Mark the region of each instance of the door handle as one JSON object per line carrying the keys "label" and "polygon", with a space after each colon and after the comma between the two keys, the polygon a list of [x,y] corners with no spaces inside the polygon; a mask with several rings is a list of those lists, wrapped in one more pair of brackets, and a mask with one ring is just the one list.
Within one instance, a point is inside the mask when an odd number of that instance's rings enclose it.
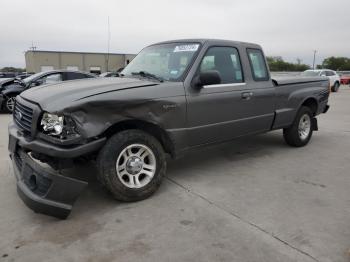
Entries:
{"label": "door handle", "polygon": [[253,96],[253,92],[244,92],[242,93],[241,94],[241,98],[247,100],[248,100]]}

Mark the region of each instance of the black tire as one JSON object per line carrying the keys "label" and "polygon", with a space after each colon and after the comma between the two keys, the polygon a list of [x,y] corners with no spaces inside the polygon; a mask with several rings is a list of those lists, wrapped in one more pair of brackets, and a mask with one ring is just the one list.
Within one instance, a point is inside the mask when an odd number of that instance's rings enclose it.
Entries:
{"label": "black tire", "polygon": [[[312,112],[310,108],[308,107],[302,106],[298,112],[292,125],[288,128],[283,129],[283,135],[285,140],[288,145],[295,147],[300,147],[304,146],[309,143],[310,140],[312,136],[314,128],[312,122],[313,124],[312,118],[314,117]],[[310,130],[307,136],[308,137],[302,138],[299,134],[299,124],[302,118],[305,114],[309,116],[310,122]]]}
{"label": "black tire", "polygon": [[[127,202],[139,201],[147,198],[153,194],[159,187],[166,170],[166,157],[162,146],[156,138],[140,130],[132,129],[120,132],[111,137],[99,153],[97,160],[99,174],[98,174],[100,182],[111,192],[115,199]],[[133,144],[140,144],[145,146],[152,151],[156,161],[155,172],[151,180],[144,186],[140,188],[130,188],[123,184],[117,173],[116,166],[118,157],[121,155],[124,149]]]}
{"label": "black tire", "polygon": [[11,99],[15,99],[17,95],[18,94],[12,94],[14,95],[10,95],[6,97],[8,98],[4,99],[3,104],[3,111],[7,113],[12,113],[13,109],[12,107],[12,109],[8,107],[8,101]]}
{"label": "black tire", "polygon": [[332,88],[332,92],[338,92],[340,86],[338,82],[335,82],[334,86]]}

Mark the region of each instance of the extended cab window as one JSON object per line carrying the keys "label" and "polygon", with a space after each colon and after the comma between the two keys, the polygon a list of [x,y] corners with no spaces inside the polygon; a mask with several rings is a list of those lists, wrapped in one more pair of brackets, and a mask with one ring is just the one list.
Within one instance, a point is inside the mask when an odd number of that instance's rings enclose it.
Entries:
{"label": "extended cab window", "polygon": [[200,72],[211,70],[215,70],[219,72],[221,79],[221,84],[235,83],[239,83],[243,82],[243,77],[241,64],[237,49],[232,47],[210,47],[207,52],[203,58],[200,67]]}
{"label": "extended cab window", "polygon": [[264,56],[261,50],[257,49],[247,49],[247,51],[253,75],[254,80],[257,81],[264,81],[269,80],[268,70],[267,69],[265,61]]}

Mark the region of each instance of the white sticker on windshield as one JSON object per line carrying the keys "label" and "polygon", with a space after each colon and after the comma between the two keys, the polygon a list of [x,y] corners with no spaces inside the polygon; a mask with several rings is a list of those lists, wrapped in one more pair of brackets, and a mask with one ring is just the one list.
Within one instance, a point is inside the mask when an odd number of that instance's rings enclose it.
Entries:
{"label": "white sticker on windshield", "polygon": [[182,45],[176,46],[173,52],[194,52],[198,50],[199,46],[199,44],[191,44],[187,45]]}

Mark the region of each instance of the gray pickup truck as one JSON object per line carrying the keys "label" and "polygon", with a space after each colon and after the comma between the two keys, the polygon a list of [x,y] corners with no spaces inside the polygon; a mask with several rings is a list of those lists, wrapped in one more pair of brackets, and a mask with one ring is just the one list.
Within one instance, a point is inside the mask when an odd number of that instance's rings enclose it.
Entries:
{"label": "gray pickup truck", "polygon": [[[285,140],[290,146],[301,147],[308,143],[314,131],[318,129],[316,116],[328,110],[329,82],[327,78],[315,77],[271,78],[262,48],[255,44],[221,40],[193,39],[158,43],[144,48],[138,55],[121,73],[120,78],[106,78],[91,80],[81,80],[36,87],[17,95],[12,121],[9,126],[9,149],[14,168],[19,196],[34,211],[62,218],[68,217],[74,202],[86,185],[86,181],[62,175],[61,169],[73,167],[76,160],[87,159],[96,161],[98,169],[96,176],[118,201],[137,201],[147,198],[157,190],[166,171],[166,154],[176,159],[190,149],[231,140],[243,136],[261,133],[282,128]],[[53,168],[47,169],[47,164]]]}

